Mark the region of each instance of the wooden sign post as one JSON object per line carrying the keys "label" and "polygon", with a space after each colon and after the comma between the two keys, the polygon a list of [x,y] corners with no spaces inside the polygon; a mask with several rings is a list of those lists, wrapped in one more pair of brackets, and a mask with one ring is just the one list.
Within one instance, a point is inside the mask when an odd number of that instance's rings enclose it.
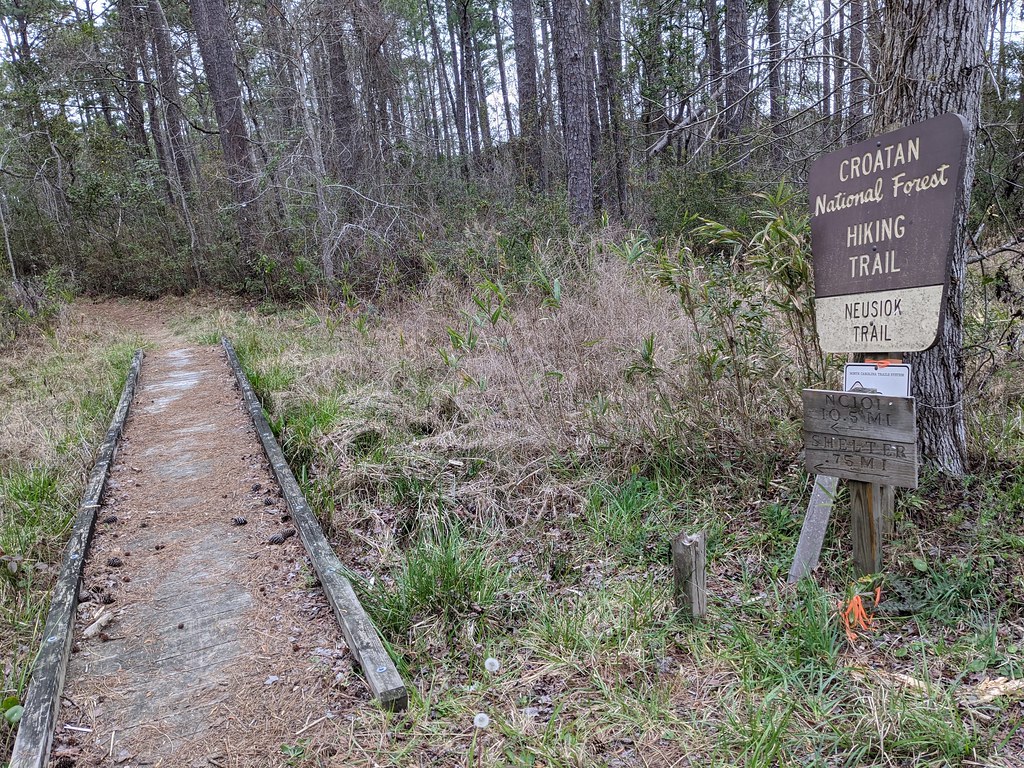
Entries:
{"label": "wooden sign post", "polygon": [[804,409],[804,434],[806,467],[809,472],[848,480],[851,499],[851,522],[855,565],[860,575],[881,571],[883,523],[882,486],[916,488],[918,483],[916,416],[913,398],[891,397],[874,393],[815,390],[804,390],[802,394]]}
{"label": "wooden sign post", "polygon": [[[820,157],[810,169],[808,181],[815,290],[815,313],[821,349],[825,352],[878,355],[927,350],[935,343],[948,289],[956,209],[968,142],[967,123],[960,115],[946,114],[856,144]],[[917,458],[913,403],[909,398],[856,399],[859,393],[805,391],[805,434],[808,471],[846,479],[850,482],[855,559],[861,574],[880,571],[882,532],[891,525],[892,486],[917,486]],[[795,562],[791,580],[804,569]]]}

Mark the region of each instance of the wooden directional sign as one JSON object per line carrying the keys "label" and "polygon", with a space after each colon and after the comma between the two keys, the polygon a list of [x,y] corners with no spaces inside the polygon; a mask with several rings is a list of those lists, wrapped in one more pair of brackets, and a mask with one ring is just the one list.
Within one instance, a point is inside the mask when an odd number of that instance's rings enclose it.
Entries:
{"label": "wooden directional sign", "polygon": [[818,390],[803,390],[802,395],[804,407],[804,434],[806,466],[809,473],[865,482],[901,487],[916,488],[918,483],[915,399],[860,393]]}
{"label": "wooden directional sign", "polygon": [[822,349],[827,352],[863,352],[920,351],[933,345],[936,338],[950,271],[955,210],[960,198],[961,177],[967,149],[967,127],[962,117],[950,113],[853,145],[820,158],[811,168],[808,182],[815,283],[817,325]]}

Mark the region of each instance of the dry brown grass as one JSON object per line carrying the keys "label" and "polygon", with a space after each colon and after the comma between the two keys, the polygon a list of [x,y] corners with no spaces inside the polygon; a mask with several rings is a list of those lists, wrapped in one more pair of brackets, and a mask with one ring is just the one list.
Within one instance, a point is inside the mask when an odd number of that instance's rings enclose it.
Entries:
{"label": "dry brown grass", "polygon": [[[458,499],[491,516],[500,509],[522,521],[563,499],[573,499],[596,456],[602,465],[625,472],[663,450],[671,440],[681,457],[699,450],[700,440],[688,443],[678,423],[666,418],[686,390],[692,330],[675,300],[618,259],[599,261],[592,274],[564,286],[559,307],[546,306],[538,294],[510,298],[505,319],[473,321],[484,314],[465,292],[438,278],[416,297],[355,324],[360,315],[343,310],[339,316],[314,308],[300,318],[293,315],[266,318],[250,313],[247,323],[278,329],[261,332],[261,359],[255,365],[298,372],[298,378],[282,392],[269,392],[279,413],[330,393],[341,413],[321,442],[350,489],[380,482],[397,462],[415,472],[445,472],[438,460],[482,463],[473,482],[459,484]],[[388,469],[351,453],[353,442],[373,431],[402,455],[387,455]],[[640,361],[642,343],[653,336],[656,370],[649,376],[628,374]],[[554,479],[549,468],[560,456],[567,465],[582,460],[582,477]],[[447,330],[466,336],[472,328],[476,342],[456,349]],[[713,402],[697,420],[698,427],[716,422]],[[215,324],[223,330],[238,328],[235,317],[222,316]]]}
{"label": "dry brown grass", "polygon": [[[781,584],[794,549],[804,489],[797,463],[799,370],[780,313],[759,315],[749,328],[758,359],[745,359],[754,378],[710,380],[695,353],[712,349],[721,328],[695,327],[674,296],[657,287],[639,266],[596,255],[592,266],[568,272],[558,307],[540,286],[510,288],[505,318],[471,324],[487,304],[482,283],[469,287],[436,276],[419,294],[387,307],[315,305],[276,314],[226,312],[200,320],[195,332],[210,339],[223,332],[231,335],[265,400],[314,507],[324,516],[343,561],[364,579],[363,592],[407,670],[413,693],[410,713],[394,719],[366,710],[339,729],[339,740],[351,746],[330,764],[363,765],[790,765],[957,765],[1006,752],[991,740],[1003,726],[969,719],[947,700],[892,696],[881,713],[877,688],[855,681],[849,667],[893,668],[951,689],[992,615],[975,597],[969,571],[935,571],[933,588],[965,595],[925,618],[880,617],[879,635],[848,648],[834,614],[849,579],[848,533],[841,515],[826,548],[821,584],[797,593]],[[706,527],[711,543],[712,619],[695,627],[672,617],[664,543],[676,530]],[[426,543],[454,532],[464,548],[444,566],[471,576],[470,555],[480,554],[504,586],[475,609],[451,612],[461,595],[441,591],[448,573],[432,560],[438,590],[402,615],[411,566],[426,567]],[[900,511],[906,524],[891,550],[894,571],[911,570],[906,559],[920,548],[913,499]],[[921,658],[921,636],[946,644],[945,663]],[[486,655],[502,658],[496,677],[481,670]],[[478,711],[492,718],[484,732],[471,725]],[[745,419],[739,412],[739,395],[752,406]]]}

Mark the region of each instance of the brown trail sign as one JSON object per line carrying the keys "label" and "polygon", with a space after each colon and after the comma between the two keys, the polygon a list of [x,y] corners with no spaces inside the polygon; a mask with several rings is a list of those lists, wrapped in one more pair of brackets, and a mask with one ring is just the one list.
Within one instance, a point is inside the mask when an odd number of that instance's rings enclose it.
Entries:
{"label": "brown trail sign", "polygon": [[[948,286],[952,257],[954,219],[968,143],[967,123],[960,115],[947,114],[872,138],[822,157],[812,166],[808,180],[815,290],[815,308],[820,347],[825,352],[865,354],[880,353],[899,358],[902,352],[924,350],[935,344]],[[885,396],[878,400],[856,401],[854,393],[805,393],[805,451],[809,472],[843,478],[849,481],[855,562],[861,574],[877,572],[881,567],[881,537],[891,521],[892,486],[917,487],[916,428],[912,400]],[[790,575],[791,580],[805,574],[816,557],[817,530],[825,524],[820,518],[812,527]]]}
{"label": "brown trail sign", "polygon": [[955,208],[967,144],[966,122],[959,115],[948,114],[873,138],[821,157],[811,168],[808,181],[817,319],[821,348],[827,352],[879,352],[924,350],[934,345],[950,270]]}
{"label": "brown trail sign", "polygon": [[805,458],[808,472],[858,481],[903,487],[916,488],[918,478],[916,436],[916,423],[913,398],[900,398],[873,394],[818,390],[803,390]]}

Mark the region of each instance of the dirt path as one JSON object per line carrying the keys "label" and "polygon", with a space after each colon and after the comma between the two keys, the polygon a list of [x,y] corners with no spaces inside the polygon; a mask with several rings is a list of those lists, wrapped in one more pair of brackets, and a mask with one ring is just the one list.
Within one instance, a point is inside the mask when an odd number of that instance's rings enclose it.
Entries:
{"label": "dirt path", "polygon": [[[86,568],[75,641],[50,765],[264,766],[282,764],[285,748],[302,742],[308,753],[331,754],[328,743],[337,733],[333,717],[368,696],[325,599],[317,587],[297,535],[275,546],[267,538],[290,527],[286,511],[220,349],[185,347],[155,312],[141,311],[137,331],[158,348],[147,353],[142,378],[108,486]],[[104,615],[112,619],[96,637],[83,637],[84,629]]]}

